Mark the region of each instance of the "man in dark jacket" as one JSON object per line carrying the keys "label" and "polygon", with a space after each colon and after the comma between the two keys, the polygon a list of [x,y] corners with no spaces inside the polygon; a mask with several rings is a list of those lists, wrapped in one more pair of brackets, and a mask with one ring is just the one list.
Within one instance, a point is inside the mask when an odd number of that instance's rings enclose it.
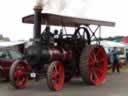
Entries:
{"label": "man in dark jacket", "polygon": [[113,56],[113,58],[112,71],[113,72],[115,72],[116,69],[118,73],[119,72],[120,72],[119,64],[119,60],[117,48],[115,46],[112,52]]}

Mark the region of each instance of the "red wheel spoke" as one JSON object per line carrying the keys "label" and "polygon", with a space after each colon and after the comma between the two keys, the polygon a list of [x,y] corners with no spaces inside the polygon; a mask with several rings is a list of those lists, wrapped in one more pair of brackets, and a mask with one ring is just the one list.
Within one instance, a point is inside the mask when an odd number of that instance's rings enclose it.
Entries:
{"label": "red wheel spoke", "polygon": [[99,78],[97,72],[93,70],[92,73],[93,79],[92,80],[96,82],[100,81],[99,80]]}
{"label": "red wheel spoke", "polygon": [[94,82],[99,80],[99,79],[95,71],[93,71],[95,70],[91,71],[90,75],[90,79]]}
{"label": "red wheel spoke", "polygon": [[95,71],[99,77],[102,77],[104,73],[104,70],[100,68],[95,68]]}
{"label": "red wheel spoke", "polygon": [[58,73],[57,65],[55,65],[54,68],[55,72]]}
{"label": "red wheel spoke", "polygon": [[96,81],[99,81],[99,78],[96,72],[93,73],[93,74]]}
{"label": "red wheel spoke", "polygon": [[15,75],[16,79],[17,77],[20,78],[21,78],[23,74],[22,71],[23,70],[16,70]]}
{"label": "red wheel spoke", "polygon": [[94,53],[93,53],[89,55],[89,64],[94,65],[96,61],[96,58]]}
{"label": "red wheel spoke", "polygon": [[56,79],[57,74],[55,70],[53,70],[52,75],[52,79]]}
{"label": "red wheel spoke", "polygon": [[104,70],[100,68],[95,68],[95,71],[100,73],[104,73]]}
{"label": "red wheel spoke", "polygon": [[58,74],[63,71],[61,67],[58,67]]}
{"label": "red wheel spoke", "polygon": [[107,59],[103,58],[102,58],[98,61],[101,62],[103,62]]}
{"label": "red wheel spoke", "polygon": [[95,60],[95,54],[93,53],[91,55],[90,53],[90,57],[89,55],[90,60]]}

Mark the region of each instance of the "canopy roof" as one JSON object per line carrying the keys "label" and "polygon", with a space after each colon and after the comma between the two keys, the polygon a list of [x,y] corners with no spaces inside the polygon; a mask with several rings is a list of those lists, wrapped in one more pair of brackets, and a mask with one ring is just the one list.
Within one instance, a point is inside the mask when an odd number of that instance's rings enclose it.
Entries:
{"label": "canopy roof", "polygon": [[[123,48],[128,47],[124,44],[119,42],[110,41],[104,40],[102,41],[100,41],[100,45],[102,45],[104,47],[119,47]],[[93,43],[92,41],[92,44],[96,44],[95,40]]]}
{"label": "canopy roof", "polygon": [[[58,26],[62,26],[63,25],[64,26],[71,27],[83,25],[93,25],[108,26],[115,26],[115,23],[113,22],[104,21],[94,20],[88,19],[76,18],[72,17],[64,16],[53,14],[46,13],[42,13],[41,15],[42,19],[41,23],[44,25],[47,25],[45,24],[49,25]],[[29,15],[22,18],[22,22],[24,23],[28,23],[33,24],[34,22],[34,14],[30,15]]]}
{"label": "canopy roof", "polygon": [[26,41],[4,41],[2,42],[1,40],[0,44],[0,48],[11,47],[12,46],[16,46],[22,44],[26,43],[24,42]]}

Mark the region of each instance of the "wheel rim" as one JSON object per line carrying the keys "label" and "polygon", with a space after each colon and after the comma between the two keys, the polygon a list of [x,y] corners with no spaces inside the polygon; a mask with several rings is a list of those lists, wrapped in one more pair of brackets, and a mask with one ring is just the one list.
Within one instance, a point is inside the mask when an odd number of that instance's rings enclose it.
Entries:
{"label": "wheel rim", "polygon": [[97,85],[105,82],[105,80],[107,69],[107,58],[103,47],[102,46],[98,46],[98,44],[96,48],[95,46],[91,51],[89,55],[88,63],[89,65],[89,77],[91,81],[94,85]]}
{"label": "wheel rim", "polygon": [[28,72],[28,68],[25,66],[26,65],[21,63],[17,65],[15,69],[14,75],[15,83],[17,88],[20,89],[24,88],[28,80],[29,76],[24,73],[27,73]]}
{"label": "wheel rim", "polygon": [[55,64],[55,65],[52,72],[52,79],[54,83],[53,87],[54,87],[55,90],[60,90],[62,87],[64,83],[64,69],[61,63],[57,62],[59,63]]}
{"label": "wheel rim", "polygon": [[[49,67],[51,67],[51,69],[49,71],[50,72],[50,77],[49,77],[50,79],[48,79],[48,82],[50,82],[50,83],[48,83],[49,84],[50,89],[54,90],[55,91],[61,90],[64,84],[64,68],[61,62],[54,62],[50,64],[50,66]],[[53,64],[53,65],[52,64]],[[51,72],[50,72],[51,71]]]}

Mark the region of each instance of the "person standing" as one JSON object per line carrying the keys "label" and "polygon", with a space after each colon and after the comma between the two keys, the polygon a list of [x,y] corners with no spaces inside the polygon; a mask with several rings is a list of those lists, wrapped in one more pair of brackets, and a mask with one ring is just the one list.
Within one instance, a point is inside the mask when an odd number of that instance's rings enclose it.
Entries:
{"label": "person standing", "polygon": [[126,52],[126,64],[128,64],[128,52]]}
{"label": "person standing", "polygon": [[113,58],[112,71],[113,72],[115,72],[116,69],[118,73],[119,72],[120,72],[119,62],[119,58],[118,54],[117,47],[114,47],[113,52],[112,50]]}

